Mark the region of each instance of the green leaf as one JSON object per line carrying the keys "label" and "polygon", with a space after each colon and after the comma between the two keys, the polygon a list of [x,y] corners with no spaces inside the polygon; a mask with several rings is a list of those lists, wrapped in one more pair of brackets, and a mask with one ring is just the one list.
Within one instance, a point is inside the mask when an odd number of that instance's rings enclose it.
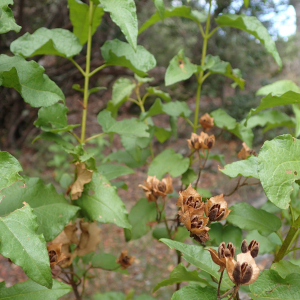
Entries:
{"label": "green leaf", "polygon": [[280,80],[271,84],[263,86],[263,87],[259,89],[256,93],[256,95],[264,95],[264,96],[269,94],[272,93],[272,95],[280,95],[285,93],[289,91],[294,91],[292,92],[300,93],[300,89],[293,81],[287,80]]}
{"label": "green leaf", "polygon": [[155,292],[160,288],[165,286],[172,285],[176,283],[180,283],[186,281],[190,281],[206,283],[207,282],[198,276],[198,272],[195,270],[194,271],[190,271],[181,263],[175,267],[172,271],[169,276],[169,279],[166,279],[158,283],[154,288],[152,292],[154,293]]}
{"label": "green leaf", "polygon": [[242,242],[243,238],[242,237],[242,230],[239,228],[235,226],[230,224],[226,226],[223,226],[219,223],[215,223],[210,226],[212,228],[209,232],[210,238],[215,241],[216,244],[218,245],[224,241],[226,245],[229,242],[231,242],[238,247]]}
{"label": "green leaf", "polygon": [[61,56],[66,58],[70,58],[78,54],[83,49],[76,35],[68,30],[59,28],[54,29],[40,28],[33,33],[34,34],[26,33],[11,43],[10,49],[15,55],[19,55],[25,57],[31,57],[37,55],[56,55]]}
{"label": "green leaf", "polygon": [[225,165],[224,169],[219,169],[221,172],[232,178],[234,178],[238,176],[251,177],[259,179],[258,168],[258,158],[252,155],[247,158],[247,159],[234,162],[230,164]]}
{"label": "green leaf", "polygon": [[113,223],[120,227],[131,229],[128,219],[128,214],[124,204],[118,195],[115,188],[111,186],[108,180],[102,175],[98,173],[94,172],[93,177],[91,182],[85,185],[85,188],[82,195],[76,202],[77,205],[82,208],[84,215],[90,219],[95,220],[101,223]]}
{"label": "green leaf", "polygon": [[120,268],[120,264],[116,263],[117,257],[108,253],[101,253],[99,254],[95,254],[92,259],[91,263],[92,267],[97,268],[99,268],[107,270],[118,270],[116,269]]}
{"label": "green leaf", "polygon": [[[17,173],[24,171],[23,170],[20,164],[17,159],[7,152],[4,152],[0,151],[0,168],[1,172],[0,183],[0,191],[5,188],[8,187],[17,181],[21,181],[23,180],[21,176]],[[1,200],[0,203],[1,205]]]}
{"label": "green leaf", "polygon": [[62,146],[63,147],[65,151],[69,153],[70,151],[74,149],[74,146],[70,143],[64,140],[59,134],[49,132],[45,132],[36,137],[33,141],[34,142],[39,139],[47,140],[49,141],[53,141],[57,144]]}
{"label": "green leaf", "polygon": [[196,189],[199,194],[204,198],[208,198],[212,197],[212,195],[210,191],[203,188],[198,188]]}
{"label": "green leaf", "polygon": [[167,129],[160,127],[155,126],[155,135],[157,139],[160,143],[164,143],[167,140],[172,136],[172,131],[169,129]]}
{"label": "green leaf", "polygon": [[136,12],[136,8],[134,0],[101,0],[101,3],[103,6],[104,11],[109,12],[111,17],[112,21],[118,25],[125,36],[128,42],[136,52],[137,48],[138,22]]}
{"label": "green leaf", "polygon": [[111,180],[116,178],[122,176],[130,174],[134,174],[134,172],[132,169],[125,166],[120,165],[108,164],[101,164],[97,169],[99,173],[105,176],[107,180]]}
{"label": "green leaf", "polygon": [[259,152],[258,159],[258,174],[266,195],[270,201],[280,208],[284,209],[288,208],[290,201],[290,195],[293,190],[292,183],[300,179],[300,140],[294,138],[290,135],[281,135],[270,141],[266,141]]}
{"label": "green leaf", "polygon": [[260,208],[270,213],[276,214],[282,211],[281,210],[281,209],[274,205],[271,201],[267,200]]}
{"label": "green leaf", "polygon": [[[181,17],[190,19],[194,21],[199,24],[206,21],[207,17],[204,13],[195,10],[191,10],[191,7],[185,6],[181,6],[177,7],[174,7],[170,9],[165,10],[164,15],[164,19],[171,17]],[[161,18],[159,12],[157,12],[149,18],[140,28],[138,33],[140,34],[145,30],[154,24],[161,20]]]}
{"label": "green leaf", "polygon": [[244,0],[244,4],[246,8],[248,8],[250,1],[251,0]]}
{"label": "green leaf", "polygon": [[230,207],[231,211],[232,210],[226,220],[231,223],[244,230],[257,230],[261,235],[266,236],[270,235],[272,232],[276,232],[281,226],[281,222],[278,217],[261,209],[257,209],[247,203],[243,202],[244,203],[238,203]]}
{"label": "green leaf", "polygon": [[13,300],[39,300],[43,299],[52,300],[56,300],[67,294],[72,291],[71,286],[57,280],[53,279],[53,284],[51,290],[29,279],[24,282],[16,284],[8,288],[3,287],[2,289],[0,285],[0,299]]}
{"label": "green leaf", "polygon": [[138,45],[136,51],[127,43],[115,39],[110,41],[106,41],[104,45],[101,48],[101,53],[107,65],[113,65],[122,66],[130,69],[139,76],[143,77],[147,76],[147,72],[152,69],[156,66],[156,61],[153,55],[149,52],[142,46]]}
{"label": "green leaf", "polygon": [[273,57],[281,69],[282,67],[282,62],[278,52],[276,48],[275,42],[269,34],[267,30],[263,25],[256,17],[243,15],[224,14],[219,16],[215,19],[216,23],[220,26],[228,26],[236,28],[247,32],[252,35],[256,38],[264,45],[266,49]]}
{"label": "green leaf", "polygon": [[[134,300],[154,300],[156,299],[146,294],[140,294],[142,295],[138,295],[137,297],[134,297]],[[126,298],[125,300],[127,300]]]}
{"label": "green leaf", "polygon": [[232,69],[230,64],[229,62],[221,61],[220,57],[218,56],[213,56],[209,54],[205,58],[205,64],[203,67],[199,67],[203,70],[208,70],[213,74],[220,74],[230,78],[236,82],[242,90],[244,89],[245,81],[241,78],[240,73],[236,69]]}
{"label": "green leaf", "polygon": [[288,276],[293,273],[300,274],[300,266],[294,264],[289,261],[285,260],[282,260],[277,263],[273,263],[270,269],[274,270],[284,279]]}
{"label": "green leaf", "polygon": [[145,164],[146,160],[150,155],[150,150],[148,149],[142,149],[140,154],[140,158],[138,161],[134,160],[133,156],[130,153],[130,152],[122,150],[118,150],[115,152],[113,152],[107,156],[106,155],[105,161],[116,161],[120,163],[125,163],[128,167],[133,168],[137,168]]}
{"label": "green leaf", "polygon": [[263,111],[252,117],[248,119],[247,124],[247,128],[253,128],[257,126],[262,126],[260,127],[269,126],[266,128],[270,128],[282,126],[293,127],[295,126],[295,122],[286,114],[277,110],[266,110],[268,111]]}
{"label": "green leaf", "polygon": [[[171,300],[187,300],[185,299],[194,300],[198,299],[205,300],[209,300],[216,299],[217,295],[217,291],[215,288],[209,287],[204,287],[204,288],[198,285],[189,285],[191,286],[186,286],[175,292],[172,297]],[[198,297],[200,296],[201,298]]]}
{"label": "green leaf", "polygon": [[21,29],[21,26],[18,26],[15,21],[13,14],[11,10],[8,6],[9,5],[13,5],[13,0],[2,0],[0,6],[0,34],[5,33],[9,31],[13,30],[18,33]]}
{"label": "green leaf", "polygon": [[[217,154],[209,153],[208,158],[209,159],[213,159],[221,163],[223,166],[226,165],[224,158],[224,155],[222,154]],[[205,158],[204,157],[203,153],[200,153],[201,158]]]}
{"label": "green leaf", "polygon": [[250,285],[250,290],[253,295],[251,295],[252,299],[257,300],[267,300],[265,299],[272,300],[295,300],[300,299],[300,291],[299,286],[300,274],[289,274],[284,280],[275,270],[266,270],[261,273],[259,277],[254,283]]}
{"label": "green leaf", "polygon": [[144,113],[141,113],[140,118],[141,120],[145,120],[146,118],[154,116],[160,114],[164,114],[164,113],[172,117],[177,117],[181,116],[185,117],[189,117],[191,113],[191,111],[186,103],[184,102],[179,101],[171,102],[164,104],[162,103],[160,99],[156,99],[154,103],[148,111]]}
{"label": "green leaf", "polygon": [[117,121],[111,116],[111,112],[105,110],[101,112],[100,112],[97,117],[98,122],[102,127],[103,132],[106,133],[116,133],[122,135],[134,137],[149,137],[149,133],[146,131],[148,127],[145,123],[141,122],[137,119],[134,118],[122,120],[123,121]]}
{"label": "green leaf", "polygon": [[39,284],[51,289],[52,285],[52,280],[48,252],[46,248],[46,242],[43,235],[37,235],[38,224],[30,206],[27,203],[23,208],[15,211],[5,217],[0,217],[0,233],[1,237],[0,250],[1,255],[10,259],[14,263],[22,268],[28,277]]}
{"label": "green leaf", "polygon": [[108,88],[104,87],[96,87],[92,88],[88,90],[88,94],[90,95],[97,92],[102,90],[106,90]]}
{"label": "green leaf", "polygon": [[18,209],[22,208],[24,202],[29,204],[37,218],[36,221],[38,225],[37,234],[43,234],[47,242],[52,241],[64,228],[76,214],[79,208],[68,203],[63,195],[64,194],[58,194],[52,184],[44,185],[41,179],[35,178],[25,178],[25,188],[17,184],[14,185],[5,190],[5,196],[0,203],[0,216],[4,216],[9,214]]}
{"label": "green leaf", "polygon": [[[268,237],[263,236],[259,234],[257,230],[255,230],[250,232],[249,232],[245,238],[247,240],[248,244],[253,240],[257,240],[255,241],[259,242],[259,254],[272,253],[274,253],[277,245],[281,245],[281,242],[279,238],[279,242],[275,243]],[[275,235],[278,237],[275,232],[270,235]]]}
{"label": "green leaf", "polygon": [[166,149],[154,158],[149,167],[148,171],[148,175],[151,176],[155,176],[159,179],[162,179],[165,174],[169,172],[172,177],[177,177],[183,174],[188,169],[189,165],[189,159],[187,158],[183,158],[182,154],[175,153],[173,149]]}
{"label": "green leaf", "polygon": [[[175,249],[182,252],[184,259],[193,265],[208,273],[219,281],[220,273],[218,272],[219,266],[214,263],[211,258],[209,251],[204,250],[203,246],[189,245],[167,239],[162,239],[160,240],[172,249]],[[231,287],[226,280],[222,280],[222,285],[226,287]],[[208,299],[210,300],[214,298]]]}
{"label": "green leaf", "polygon": [[175,102],[171,102],[164,104],[163,105],[163,111],[167,114],[172,117],[178,117],[180,116],[188,118],[191,114],[192,113],[188,106],[186,102],[178,101],[173,101]]}
{"label": "green leaf", "polygon": [[272,93],[269,94],[265,97],[261,99],[261,101],[260,105],[256,108],[255,109],[251,109],[246,118],[247,121],[252,115],[253,115],[267,108],[275,107],[277,106],[291,104],[299,104],[300,102],[300,93],[292,92],[294,91],[290,91],[278,96],[276,95],[273,96]]}
{"label": "green leaf", "polygon": [[21,95],[25,102],[29,103],[33,107],[50,106],[61,100],[65,101],[64,95],[57,85],[44,74],[44,68],[35,62],[33,61],[27,61],[21,57],[17,56],[11,57],[2,54],[0,57],[0,86],[10,87],[16,89]]}
{"label": "green leaf", "polygon": [[108,292],[104,293],[98,293],[93,296],[93,299],[96,300],[126,300],[125,298],[125,294],[124,294],[120,292]]}
{"label": "green leaf", "polygon": [[38,114],[38,118],[34,123],[35,126],[41,128],[43,131],[56,133],[60,132],[69,131],[76,127],[80,126],[80,124],[74,125],[68,125],[67,119],[67,115],[68,109],[65,105],[60,103],[57,103],[53,105],[48,107],[43,107],[39,109]]}
{"label": "green leaf", "polygon": [[[89,21],[89,6],[81,1],[79,0],[68,0],[68,4],[70,12],[70,19],[72,23],[73,27],[73,33],[78,37],[81,44],[82,45],[86,43],[88,39]],[[94,34],[98,26],[100,25],[104,11],[101,6],[96,6],[94,9],[93,21],[92,26],[92,35]]]}
{"label": "green leaf", "polygon": [[162,0],[153,0],[154,4],[161,19],[162,21],[164,18],[165,12],[165,8],[164,1]]}
{"label": "green leaf", "polygon": [[214,125],[220,128],[223,128],[228,131],[235,135],[243,141],[251,148],[252,146],[253,137],[254,137],[252,130],[249,128],[245,127],[244,122],[245,121],[238,122],[224,111],[225,110],[219,109],[218,109],[210,113],[210,115],[214,118]]}
{"label": "green leaf", "polygon": [[[173,239],[174,240],[180,242],[184,242],[185,239],[190,237],[190,232],[184,227],[178,227],[177,231]],[[152,236],[157,240],[159,240],[163,238],[169,238],[169,234],[166,228],[167,227],[156,227],[152,232]],[[174,235],[174,231],[172,231],[171,234]]]}
{"label": "green leaf", "polygon": [[142,198],[133,206],[129,214],[128,220],[132,227],[131,236],[130,236],[128,231],[127,233],[127,241],[133,239],[133,240],[138,239],[145,235],[146,234],[151,230],[151,226],[148,224],[156,221],[156,206],[154,202],[148,202],[146,198]]}
{"label": "green leaf", "polygon": [[292,105],[293,111],[294,111],[296,124],[295,129],[295,137],[299,137],[300,133],[300,108],[299,104],[297,105]]}
{"label": "green leaf", "polygon": [[186,57],[183,50],[180,50],[178,54],[174,57],[172,58],[166,71],[165,78],[165,84],[166,86],[174,84],[174,83],[189,79],[193,74],[197,72],[197,66],[194,64],[190,62],[189,58]]}
{"label": "green leaf", "polygon": [[171,98],[169,94],[158,89],[154,87],[150,87],[146,88],[147,92],[151,95],[155,95],[167,102],[170,102],[171,100]]}
{"label": "green leaf", "polygon": [[197,179],[197,175],[193,168],[188,168],[186,172],[182,174],[181,181],[185,186],[187,186],[192,183]]}
{"label": "green leaf", "polygon": [[116,106],[120,105],[126,101],[131,94],[133,90],[135,87],[135,85],[130,79],[126,78],[119,78],[114,84],[112,90],[112,103]]}

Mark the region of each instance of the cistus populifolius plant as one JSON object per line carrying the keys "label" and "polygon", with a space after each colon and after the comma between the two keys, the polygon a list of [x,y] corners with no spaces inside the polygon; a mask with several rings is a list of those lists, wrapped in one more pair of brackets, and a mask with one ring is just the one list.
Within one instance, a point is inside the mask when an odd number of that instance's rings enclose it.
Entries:
{"label": "cistus populifolius plant", "polygon": [[[91,0],[86,3],[79,0],[67,0],[73,30],[39,28],[33,34],[25,33],[10,44],[11,55],[0,54],[0,86],[15,89],[29,105],[38,109],[38,118],[33,124],[42,131],[35,139],[51,141],[73,158],[70,162],[74,167],[74,173],[57,179],[65,190],[65,194],[58,193],[52,184],[45,185],[41,179],[19,175],[23,170],[17,159],[7,152],[0,151],[0,254],[22,268],[29,279],[10,287],[0,282],[0,299],[57,299],[73,291],[76,300],[85,299],[85,288],[93,269],[128,274],[135,258],[127,251],[125,243],[121,253],[109,253],[99,252],[98,246],[101,241],[101,223],[112,223],[124,229],[126,241],[138,239],[151,231],[154,237],[176,251],[177,264],[167,279],[159,280],[152,292],[168,285],[176,285],[172,300],[187,299],[239,299],[241,291],[252,299],[300,299],[300,268],[295,256],[300,228],[299,200],[300,144],[300,88],[289,80],[275,82],[259,89],[256,94],[263,96],[259,106],[251,110],[245,119],[238,122],[220,108],[211,112],[199,112],[200,98],[203,84],[207,78],[216,74],[223,75],[234,81],[233,85],[243,89],[245,84],[240,71],[218,57],[208,54],[208,40],[222,27],[232,27],[246,32],[262,43],[281,69],[282,64],[274,42],[258,18],[246,15],[223,14],[212,20],[212,0],[207,1],[207,11],[196,11],[187,6],[178,6],[166,10],[163,0],[153,0],[158,11],[139,27],[134,0]],[[192,112],[185,102],[172,100],[169,94],[151,85],[152,79],[146,73],[157,65],[155,58],[145,47],[137,44],[137,36],[154,24],[170,17],[180,17],[196,23],[202,40],[202,56],[199,64],[186,56],[183,49],[171,60],[165,74],[166,87],[194,76],[197,82],[194,117],[190,119]],[[67,117],[68,110],[63,92],[44,72],[44,68],[33,60],[25,60],[36,55],[58,55],[72,62],[84,78],[84,86],[74,83],[73,88],[82,94],[82,124],[68,124]],[[223,156],[213,153],[218,137],[208,132],[216,127],[231,133],[241,140],[243,147],[238,156],[239,160],[218,169],[231,178],[239,177],[232,192],[212,196],[210,192],[201,188],[201,176],[208,160],[215,159],[224,165]],[[89,86],[91,77],[109,66],[122,66],[132,71],[131,79],[123,77],[116,80],[112,89],[112,98],[96,117],[102,131],[91,136],[86,136],[89,96],[105,88]],[[146,198],[139,199],[128,213],[116,189],[123,186],[122,182],[109,182],[119,176],[134,173],[134,169],[147,164],[148,176],[140,185]],[[91,65],[93,36],[105,13],[109,14],[112,21],[120,28],[127,42],[116,39],[105,41],[100,50],[104,63],[92,70]],[[185,144],[190,153],[186,157],[168,148],[157,154],[153,146],[154,138],[163,143],[177,133],[177,118],[184,118],[190,128],[190,137]],[[229,206],[227,202],[235,191],[244,186],[261,184],[268,199],[259,209],[245,201]],[[267,129],[282,126],[288,127],[289,133],[264,142],[258,154],[252,148],[253,128],[259,125]],[[11,11],[12,0],[0,0],[0,33],[4,34],[11,30],[20,31]],[[100,150],[110,143],[114,135],[119,135],[124,149],[95,158],[97,151],[91,151],[88,144],[97,142]],[[116,120],[119,107],[127,101],[139,106],[139,117]],[[95,295],[95,299],[155,299],[153,295],[124,294],[112,292]],[[262,270],[253,259],[259,254],[269,253],[275,255],[271,268]],[[295,117],[270,109],[280,105],[292,105]],[[156,125],[156,116],[167,115],[171,124],[168,129]],[[76,60],[76,55],[85,52],[85,69]],[[149,96],[157,97],[151,107],[145,105]],[[170,203],[177,206],[178,210],[174,216],[168,208]],[[242,229],[247,235],[242,242]],[[180,176],[180,184],[173,184]],[[181,288],[181,282],[190,283]]]}

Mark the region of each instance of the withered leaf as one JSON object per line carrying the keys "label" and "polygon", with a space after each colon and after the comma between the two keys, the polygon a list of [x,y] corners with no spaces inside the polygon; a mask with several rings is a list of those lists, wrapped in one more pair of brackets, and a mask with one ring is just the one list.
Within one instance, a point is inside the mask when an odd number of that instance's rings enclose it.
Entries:
{"label": "withered leaf", "polygon": [[84,163],[77,162],[75,163],[76,167],[76,171],[77,177],[75,181],[71,186],[71,190],[70,192],[72,201],[78,199],[81,195],[83,191],[84,185],[88,183],[92,180],[93,171],[91,170],[86,169],[86,167]]}
{"label": "withered leaf", "polygon": [[77,255],[79,256],[83,256],[87,254],[96,250],[96,247],[100,241],[101,241],[100,236],[101,229],[97,226],[97,222],[95,221],[92,223],[87,222],[83,222],[81,219],[80,223],[80,227],[82,232],[81,235],[78,247],[77,248]]}

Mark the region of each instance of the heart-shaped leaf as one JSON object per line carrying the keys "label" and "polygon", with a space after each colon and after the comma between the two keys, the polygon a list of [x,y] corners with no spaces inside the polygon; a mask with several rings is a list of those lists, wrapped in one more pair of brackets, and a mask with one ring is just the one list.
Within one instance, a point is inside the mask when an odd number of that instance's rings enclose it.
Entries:
{"label": "heart-shaped leaf", "polygon": [[8,288],[3,287],[2,289],[0,286],[0,299],[15,300],[39,300],[43,299],[52,300],[56,300],[67,294],[73,289],[68,285],[57,280],[53,279],[53,284],[51,290],[29,279],[24,282],[16,284]]}
{"label": "heart-shaped leaf", "polygon": [[290,195],[293,190],[292,183],[300,179],[300,140],[294,138],[290,135],[281,135],[270,141],[266,141],[259,152],[258,159],[258,174],[267,197],[272,202],[278,207],[282,209],[287,209],[291,200]]}
{"label": "heart-shaped leaf", "polygon": [[27,33],[12,42],[10,46],[10,50],[16,55],[20,55],[24,57],[31,57],[37,55],[56,55],[68,58],[70,58],[76,55],[81,51],[82,47],[77,36],[68,30],[59,28],[54,29],[40,28],[33,33],[34,34]]}
{"label": "heart-shaped leaf", "polygon": [[13,5],[13,0],[2,0],[0,4],[0,34],[5,33],[9,31],[14,30],[15,32],[19,32],[21,30],[21,26],[18,26],[15,21],[13,14],[11,10],[8,6],[9,5]]}
{"label": "heart-shaped leaf", "polygon": [[[86,43],[88,39],[89,21],[89,6],[81,1],[79,0],[68,0],[68,5],[70,12],[70,19],[72,23],[73,27],[73,32],[78,38],[82,46]],[[92,25],[92,35],[94,34],[98,26],[100,25],[104,11],[102,7],[98,5],[94,8],[93,18]]]}
{"label": "heart-shaped leaf", "polygon": [[134,0],[101,0],[101,3],[103,6],[104,11],[109,12],[112,20],[118,25],[125,36],[129,44],[137,51],[138,22],[136,12],[136,8]]}
{"label": "heart-shaped leaf", "polygon": [[10,57],[2,54],[0,57],[0,86],[10,87],[16,89],[21,95],[25,102],[29,103],[33,107],[37,107],[50,106],[61,100],[65,102],[65,98],[59,87],[44,74],[44,68],[42,67],[34,61],[27,61],[23,58],[19,56]]}
{"label": "heart-shaped leaf", "polygon": [[[5,188],[8,187],[17,181],[22,180],[22,178],[18,173],[23,171],[23,170],[20,164],[17,159],[7,152],[1,151],[0,152],[0,168],[1,172],[0,183],[0,191]],[[0,203],[1,205],[1,200]]]}
{"label": "heart-shaped leaf", "polygon": [[156,61],[153,55],[149,52],[142,46],[138,45],[135,51],[128,43],[124,42],[115,39],[110,41],[106,41],[104,45],[101,48],[101,53],[107,65],[113,65],[126,67],[130,69],[138,75],[142,77],[147,76],[147,72],[156,66]]}
{"label": "heart-shaped leaf", "polygon": [[37,216],[36,221],[38,225],[37,234],[43,234],[47,242],[52,241],[64,228],[76,214],[79,208],[73,205],[70,205],[62,194],[58,194],[52,184],[44,185],[41,179],[35,178],[24,178],[25,186],[24,188],[17,183],[6,189],[3,193],[5,196],[0,203],[0,216],[6,216],[14,211],[23,207],[23,202],[28,203],[32,209],[33,213]]}
{"label": "heart-shaped leaf", "polygon": [[245,31],[249,33],[259,40],[265,47],[267,51],[271,54],[281,69],[282,65],[282,62],[278,52],[274,41],[270,35],[267,30],[263,25],[256,17],[243,15],[227,14],[222,14],[215,19],[216,23],[221,26],[228,26],[236,28]]}
{"label": "heart-shaped leaf", "polygon": [[4,257],[8,257],[12,262],[21,267],[29,278],[41,285],[51,288],[52,286],[52,278],[48,253],[46,246],[46,242],[43,235],[37,235],[38,224],[36,221],[36,217],[31,208],[27,203],[23,208],[15,211],[5,217],[0,217],[0,233],[1,239],[0,248],[0,252]]}
{"label": "heart-shaped leaf", "polygon": [[82,195],[79,199],[75,201],[78,206],[82,208],[84,215],[91,220],[95,220],[101,223],[113,223],[121,227],[131,229],[131,226],[128,220],[128,214],[124,204],[118,195],[115,188],[111,186],[108,180],[102,175],[98,173],[94,172],[93,177],[91,182],[85,185],[85,189]]}

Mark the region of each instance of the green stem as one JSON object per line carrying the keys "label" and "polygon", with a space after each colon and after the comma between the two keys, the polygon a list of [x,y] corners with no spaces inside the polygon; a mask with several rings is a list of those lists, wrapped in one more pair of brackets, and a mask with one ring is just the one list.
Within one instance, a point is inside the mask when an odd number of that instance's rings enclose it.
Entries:
{"label": "green stem", "polygon": [[78,65],[76,61],[75,62],[73,58],[69,58],[69,59],[78,69],[82,74],[84,77],[86,74],[82,68],[81,69],[80,65]]}
{"label": "green stem", "polygon": [[[205,34],[203,34],[203,30],[200,26],[200,30],[203,37],[202,57],[201,60],[201,66],[204,66],[207,49],[207,45],[209,37],[209,32],[211,13],[211,0],[209,2],[209,7],[208,18],[207,18]],[[196,103],[194,121],[194,125],[193,132],[195,133],[197,128],[199,112],[199,108],[201,93],[201,87],[202,87],[204,71],[202,70],[201,70],[198,77],[198,84],[196,96]]]}
{"label": "green stem", "polygon": [[107,133],[101,133],[96,135],[95,135],[85,140],[84,143],[86,143],[86,142],[101,136],[105,135]]}
{"label": "green stem", "polygon": [[84,143],[85,139],[86,124],[87,116],[87,109],[89,93],[89,86],[90,68],[91,54],[92,34],[92,33],[93,12],[94,12],[93,6],[93,2],[91,1],[90,1],[89,6],[89,17],[88,38],[87,45],[86,66],[86,70],[84,75],[85,79],[84,82],[84,89],[83,110],[82,118],[81,137],[81,143]]}
{"label": "green stem", "polygon": [[218,26],[215,28],[209,33],[208,38],[209,38],[220,28],[222,27],[220,26]]}
{"label": "green stem", "polygon": [[300,228],[300,216],[299,216],[290,228],[288,233],[282,245],[277,254],[276,254],[273,262],[278,262],[284,258],[284,256],[290,252],[289,250],[291,246],[297,237],[300,231],[299,226]]}
{"label": "green stem", "polygon": [[193,127],[191,128],[194,128],[194,125],[187,117],[183,116],[183,117],[188,123],[189,124]]}
{"label": "green stem", "polygon": [[105,67],[108,65],[105,64],[101,65],[101,66],[97,68],[93,71],[91,73],[90,72],[88,76],[91,77],[96,73],[101,70],[105,68]]}
{"label": "green stem", "polygon": [[[143,98],[141,98],[139,89],[141,84],[138,84],[135,89],[135,92],[137,97],[137,101],[133,99],[130,98],[130,101],[135,102],[140,108],[143,113],[145,112],[144,104],[145,100],[149,94],[150,93],[146,93]],[[154,152],[152,142],[150,142],[150,153],[153,160],[154,158]],[[147,126],[148,124],[148,123],[146,119],[144,121]]]}
{"label": "green stem", "polygon": [[74,136],[79,143],[81,143],[81,141],[79,137],[73,132],[71,131],[69,131],[67,132]]}

